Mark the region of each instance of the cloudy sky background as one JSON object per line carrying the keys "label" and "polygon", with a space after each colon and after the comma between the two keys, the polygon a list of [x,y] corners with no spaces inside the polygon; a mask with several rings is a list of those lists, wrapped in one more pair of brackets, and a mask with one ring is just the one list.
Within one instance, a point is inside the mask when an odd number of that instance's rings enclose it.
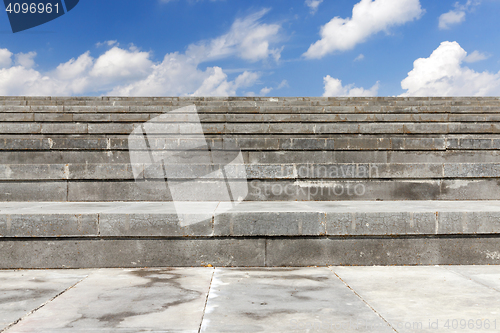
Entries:
{"label": "cloudy sky background", "polygon": [[0,14],[0,95],[98,96],[102,95],[127,96],[372,96],[500,96],[500,19],[500,0],[462,0],[457,2],[444,0],[132,0],[81,0],[79,5],[69,13],[47,24],[16,34],[11,32],[6,12]]}

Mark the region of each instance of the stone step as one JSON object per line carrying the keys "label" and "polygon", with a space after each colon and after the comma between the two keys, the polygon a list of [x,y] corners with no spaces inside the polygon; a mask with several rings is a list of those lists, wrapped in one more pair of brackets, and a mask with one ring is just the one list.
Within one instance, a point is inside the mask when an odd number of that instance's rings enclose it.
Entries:
{"label": "stone step", "polygon": [[[497,134],[487,135],[467,135],[447,134],[441,135],[431,134],[427,136],[417,135],[373,135],[337,134],[328,136],[299,134],[293,135],[255,135],[251,136],[247,134],[218,136],[213,134],[204,136],[206,143],[209,148],[218,150],[236,146],[243,151],[272,151],[276,150],[285,151],[296,151],[389,150],[441,151],[448,150],[494,150],[500,148],[500,138]],[[129,137],[124,135],[110,137],[98,135],[0,135],[0,151],[61,150],[105,150],[109,151],[129,149]],[[150,150],[183,150],[187,146],[191,147],[190,142],[198,142],[200,138],[194,138],[186,136],[181,140],[175,136],[147,136]],[[131,139],[135,143],[140,143],[143,139]]]}
{"label": "stone step", "polygon": [[253,151],[243,152],[244,159],[248,163],[327,163],[337,162],[335,163],[477,163],[495,163],[500,161],[500,152],[496,150],[473,150],[419,151],[405,150],[407,151],[361,150],[359,151]]}
{"label": "stone step", "polygon": [[[394,200],[500,200],[500,185],[497,178],[455,178],[451,179],[379,179],[299,180],[293,179],[269,180],[253,180],[230,183],[238,188],[245,187],[249,191],[244,201],[335,201]],[[58,180],[36,181],[24,180],[0,181],[0,201],[43,201],[72,202],[76,201],[97,202],[120,201],[172,201],[172,197],[169,189],[173,187],[181,190],[185,187],[186,201],[201,201],[218,198],[222,200],[227,197],[228,183],[221,181],[215,182],[211,180],[190,182],[173,180],[166,182],[162,179],[156,180],[138,182],[131,180]],[[196,191],[191,190],[195,184]]]}
{"label": "stone step", "polygon": [[[241,152],[245,163],[254,164],[308,163],[418,163],[495,163],[500,162],[500,152],[496,150],[431,150],[427,151],[399,150],[354,150],[322,151],[309,149],[306,151],[302,150],[280,150],[256,151],[246,148]],[[34,150],[14,150],[0,152],[0,160],[5,164],[125,164],[130,163],[130,156],[128,150],[90,150],[76,149],[52,150],[48,149],[44,151]]]}
{"label": "stone step", "polygon": [[[0,97],[0,252],[0,267],[21,267],[108,266],[119,265],[130,266],[172,263],[192,264],[205,260],[243,265],[309,265],[331,263],[341,256],[347,264],[497,263],[500,225],[500,98],[271,98],[228,98],[8,97]],[[148,155],[142,146],[130,145],[145,142],[141,138],[129,141],[129,133],[148,122]],[[207,145],[216,156],[211,161],[198,136],[197,118],[201,120]],[[149,166],[149,158],[157,159],[173,152],[165,165]],[[232,165],[228,154],[237,152],[240,148],[242,159]],[[178,108],[195,104],[199,117]],[[233,198],[244,201],[238,204],[226,202]]]}
{"label": "stone step", "polygon": [[335,103],[322,103],[318,105],[311,105],[311,103],[293,104],[287,105],[283,103],[238,102],[233,104],[221,103],[196,103],[188,102],[175,105],[147,105],[122,103],[125,105],[87,105],[73,101],[60,105],[52,103],[42,103],[38,101],[30,105],[0,105],[0,113],[22,113],[35,114],[44,113],[48,114],[52,113],[61,114],[61,117],[79,114],[104,114],[108,113],[129,114],[139,113],[158,114],[174,111],[182,107],[195,104],[199,114],[394,114],[418,114],[437,113],[462,114],[494,114],[500,112],[500,101],[488,103],[466,104],[431,104],[419,105],[411,102],[390,104],[369,104],[335,105]]}
{"label": "stone step", "polygon": [[388,236],[443,235],[481,235],[498,234],[500,230],[500,201],[390,201],[382,202],[360,201],[355,203],[345,202],[244,202],[235,205],[229,202],[178,202],[174,203],[162,202],[125,203],[121,202],[89,202],[55,203],[33,202],[28,203],[0,202],[0,237],[156,237],[225,237],[312,236],[318,237],[331,236]]}
{"label": "stone step", "polygon": [[[475,122],[438,122],[428,123],[412,122],[390,123],[358,123],[354,122],[342,123],[330,123],[321,122],[317,123],[201,123],[204,134],[306,134],[310,135],[323,134],[446,134],[500,134],[500,123],[494,122],[485,122],[481,123]],[[71,123],[0,122],[0,134],[66,134],[70,135],[79,134],[129,134],[142,123]],[[151,134],[165,134],[169,135],[182,133],[187,135],[193,133],[198,128],[194,123],[190,128],[186,126],[180,127],[175,124],[166,125],[159,123],[150,124]]]}
{"label": "stone step", "polygon": [[185,104],[189,103],[194,104],[250,104],[262,103],[292,105],[391,105],[397,104],[402,105],[467,105],[497,103],[500,101],[499,97],[379,97],[375,98],[371,97],[271,97],[28,97],[20,96],[18,97],[6,96],[0,98],[0,105],[62,105],[66,104],[87,105],[170,105]]}
{"label": "stone step", "polygon": [[0,119],[4,122],[35,122],[39,123],[48,122],[82,122],[91,123],[136,122],[144,122],[148,121],[162,123],[189,122],[199,120],[203,123],[217,123],[221,122],[240,123],[257,123],[261,122],[268,123],[293,123],[300,122],[304,123],[325,122],[337,123],[356,122],[469,122],[500,122],[500,113],[469,114],[437,113],[380,113],[326,113],[322,114],[308,113],[274,113],[199,113],[197,120],[188,114],[178,114],[166,115],[162,113],[89,113],[43,112],[30,110],[26,112],[0,112]]}
{"label": "stone step", "polygon": [[[462,163],[290,163],[268,164],[232,164],[228,165],[207,163],[201,164],[197,161],[193,163],[168,164],[167,160],[163,166],[164,170],[168,170],[168,179],[184,180],[197,179],[203,176],[203,180],[220,179],[220,175],[217,171],[222,169],[226,170],[228,179],[271,180],[289,179],[294,180],[335,180],[358,179],[441,179],[458,178],[462,179],[475,178],[500,178],[500,163]],[[124,180],[165,179],[165,174],[160,165],[122,163],[104,164],[0,164],[0,180]],[[139,175],[134,178],[134,172]]]}
{"label": "stone step", "polygon": [[[197,267],[211,265],[218,267],[268,267],[276,267],[280,270],[284,267],[339,266],[373,266],[452,265],[498,265],[498,249],[500,245],[500,239],[494,235],[477,236],[471,235],[418,236],[375,236],[353,237],[338,236],[266,237],[112,237],[6,238],[0,242],[0,269],[49,269],[90,268]],[[312,326],[319,321],[310,320],[308,326],[296,325],[286,331]],[[269,279],[272,290],[279,290],[274,279]],[[308,275],[307,279],[316,285],[319,280]],[[481,285],[467,281],[478,289],[487,290]],[[455,282],[449,295],[455,295],[457,288]],[[475,292],[468,292],[469,298],[478,297]],[[455,310],[449,310],[450,318],[457,314]],[[415,274],[407,274],[408,279],[415,280]],[[394,275],[385,279],[394,284]],[[298,279],[295,269],[292,283]],[[332,327],[332,321],[325,321],[326,326]],[[312,307],[317,319],[317,306]],[[261,316],[256,319],[261,328]],[[88,332],[88,325],[86,320],[83,325]],[[253,268],[254,274],[262,274]],[[421,288],[415,288],[415,292],[421,292]],[[330,297],[332,293],[325,293],[325,297]],[[485,297],[483,302],[488,302],[489,298]],[[198,284],[199,280],[195,278],[194,283]],[[98,316],[102,317],[102,312],[98,312]],[[250,304],[254,310],[256,305]],[[414,306],[413,300],[408,300]],[[236,302],[242,301],[237,297]],[[322,279],[322,283],[329,283]],[[405,306],[402,311],[407,311]],[[359,301],[362,306],[366,305]]]}

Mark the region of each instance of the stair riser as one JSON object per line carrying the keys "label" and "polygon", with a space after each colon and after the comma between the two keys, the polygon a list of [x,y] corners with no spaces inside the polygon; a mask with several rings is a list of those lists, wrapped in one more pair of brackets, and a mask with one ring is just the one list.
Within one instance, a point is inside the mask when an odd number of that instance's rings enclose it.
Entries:
{"label": "stair riser", "polygon": [[462,205],[467,209],[440,203],[419,206],[410,200],[405,206],[396,207],[395,202],[389,204],[377,206],[366,202],[360,202],[361,209],[324,203],[298,203],[293,207],[286,206],[282,209],[274,203],[243,203],[229,211],[219,207],[226,207],[229,203],[208,202],[195,204],[182,215],[177,215],[174,204],[162,203],[131,204],[114,203],[98,208],[90,209],[83,203],[53,204],[47,208],[41,203],[32,203],[40,208],[35,212],[17,203],[12,205],[18,208],[5,208],[6,204],[2,203],[0,214],[0,238],[13,237],[38,238],[57,237],[145,237],[149,236],[164,237],[218,237],[323,236],[379,236],[456,235],[495,235],[500,227],[500,211],[496,203],[486,208],[479,203]]}
{"label": "stair riser", "polygon": [[[217,164],[183,164],[165,164],[152,166],[148,164],[116,164],[18,164],[12,165],[4,164],[0,165],[0,180],[141,180],[145,179],[150,180],[164,179],[175,180],[191,180],[200,178],[209,179],[219,179],[220,175],[215,171],[225,169],[227,179],[251,180],[255,179],[272,181],[285,179],[296,180],[332,180],[355,179],[404,179],[493,178],[500,178],[500,163],[488,163],[432,164],[428,163],[410,164],[381,164],[377,163],[355,164],[250,164],[246,165],[238,164],[231,165]],[[208,174],[215,174],[211,178]]]}
{"label": "stair riser", "polygon": [[498,258],[486,254],[497,252],[500,242],[499,238],[449,238],[385,239],[313,238],[288,238],[253,238],[203,239],[98,239],[89,240],[75,239],[43,240],[36,241],[21,239],[0,241],[0,252],[4,254],[0,260],[0,268],[6,269],[29,268],[66,268],[147,267],[190,267],[211,264],[217,267],[236,267],[240,266],[259,267],[356,265],[498,265]]}
{"label": "stair riser", "polygon": [[[393,181],[389,180],[351,181],[284,181],[260,181],[254,180],[247,184],[249,192],[246,201],[324,201],[367,200],[500,200],[500,185],[498,179],[449,179],[445,180],[405,180]],[[172,197],[164,181],[137,182],[131,181],[44,181],[40,182],[26,181],[0,181],[0,201],[78,201],[93,202],[128,201],[171,201]],[[226,194],[227,188],[223,182],[217,183],[215,192],[213,182],[199,182],[197,193],[184,193],[184,200],[200,201],[213,200],[226,200],[224,194],[221,198],[217,193]],[[169,185],[177,185],[180,183],[172,180]]]}
{"label": "stair riser", "polygon": [[[478,137],[462,136],[407,137],[397,136],[366,136],[362,137],[350,135],[337,135],[329,138],[313,137],[298,137],[256,136],[252,137],[244,136],[235,136],[220,138],[205,136],[206,148],[221,150],[237,147],[244,151],[274,150],[287,151],[313,151],[318,150],[322,151],[345,150],[405,150],[416,151],[463,150],[489,150],[500,149],[500,139],[495,136],[482,136]],[[64,137],[59,135],[50,137],[8,137],[0,138],[0,150],[105,150],[109,151],[118,150],[128,150],[131,142],[136,146],[144,141],[137,139],[130,140],[126,137],[121,138],[89,137],[85,138],[71,137]],[[194,140],[187,137],[182,139],[169,137],[148,137],[148,143],[151,150],[185,150],[187,146],[192,148]]]}
{"label": "stair riser", "polygon": [[[311,163],[401,163],[496,163],[500,161],[500,152],[487,150],[473,151],[394,151],[299,151],[243,151],[242,154],[245,162],[251,164]],[[116,163],[126,164],[130,163],[130,156],[128,151],[97,150],[93,151],[83,150],[68,150],[60,151],[48,150],[46,151],[0,151],[0,160],[5,164],[112,164]]]}
{"label": "stair riser", "polygon": [[[240,134],[244,135],[259,134],[294,134],[311,135],[342,134],[362,134],[366,135],[387,134],[500,134],[500,124],[495,122],[477,123],[454,122],[450,123],[341,123],[329,123],[321,122],[319,123],[247,123],[243,124],[235,123],[203,123],[202,127],[205,134]],[[0,134],[66,134],[70,135],[79,134],[118,134],[127,135],[143,123],[49,123],[1,122],[0,127]],[[158,123],[150,124],[151,130],[150,134],[159,134],[174,135],[196,133],[197,126],[192,125],[192,131],[183,126],[182,132],[176,122],[168,126]]]}
{"label": "stair riser", "polygon": [[[397,122],[481,122],[500,122],[500,116],[494,113],[474,114],[430,113],[406,114],[374,113],[370,114],[320,114],[306,113],[284,114],[277,113],[247,114],[243,113],[235,114],[198,113],[198,119],[204,123],[257,123],[261,122],[310,123],[326,122],[335,123],[360,122],[380,122],[384,123]],[[161,123],[173,123],[194,121],[192,115],[184,114],[174,114],[167,116],[163,113],[135,113],[131,112],[121,113],[67,113],[63,112],[55,113],[40,112],[26,109],[25,112],[0,112],[0,119],[5,122],[37,122],[44,123],[59,122],[63,123],[78,122],[87,123],[122,122],[144,122],[149,121]],[[162,115],[161,119],[155,118]]]}

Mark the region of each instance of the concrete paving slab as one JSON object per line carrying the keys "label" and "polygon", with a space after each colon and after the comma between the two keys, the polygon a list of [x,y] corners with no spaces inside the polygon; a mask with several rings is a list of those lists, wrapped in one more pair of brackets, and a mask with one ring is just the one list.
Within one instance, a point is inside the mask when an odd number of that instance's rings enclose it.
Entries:
{"label": "concrete paving slab", "polygon": [[[495,290],[500,292],[500,266],[490,265],[492,266],[477,266],[466,265],[462,266],[441,266],[449,270],[457,273],[473,281],[478,283],[489,287]],[[492,256],[498,255],[498,252],[493,252],[489,254]]]}
{"label": "concrete paving slab", "polygon": [[[321,331],[330,332],[336,331],[349,332],[393,332],[393,330],[335,276],[327,267],[321,268],[278,268],[272,269],[258,268],[236,269],[226,268],[216,268],[204,316],[201,332],[311,332]],[[371,323],[371,327],[367,328],[364,323]]]}
{"label": "concrete paving slab", "polygon": [[17,270],[15,271],[0,271],[0,332],[20,319],[30,312],[38,308],[58,295],[84,279],[88,276],[89,271],[85,270],[50,271],[30,270]]}
{"label": "concrete paving slab", "polygon": [[[378,267],[330,267],[338,276],[389,323],[398,332],[495,332],[500,329],[500,295],[498,291],[441,267],[432,266],[422,267]],[[483,271],[489,272],[486,265]]]}
{"label": "concrete paving slab", "polygon": [[198,332],[213,272],[213,268],[199,268],[171,269],[111,269],[94,271],[88,278],[6,331],[10,333],[23,332],[131,332]]}

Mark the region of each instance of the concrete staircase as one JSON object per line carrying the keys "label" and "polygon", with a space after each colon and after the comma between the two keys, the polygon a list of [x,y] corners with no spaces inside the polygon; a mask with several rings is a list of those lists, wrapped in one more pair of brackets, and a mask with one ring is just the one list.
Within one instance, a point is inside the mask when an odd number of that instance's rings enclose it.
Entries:
{"label": "concrete staircase", "polygon": [[[221,265],[234,266],[421,264],[495,264],[500,262],[500,111],[500,98],[63,98],[5,97],[0,101],[0,267],[108,267]],[[167,151],[178,153],[164,162],[163,171],[147,162],[144,154],[134,161],[131,132],[146,125],[157,130],[148,137],[147,155],[154,159]],[[213,184],[218,180],[205,175],[229,170],[229,184],[249,189],[243,203],[235,206],[215,193]],[[187,132],[181,125],[195,123],[192,113],[178,109],[196,105],[207,148],[223,157],[218,160],[206,159],[193,124]],[[181,204],[174,196],[173,189],[191,179],[197,177],[196,190],[183,193]],[[230,170],[224,168],[240,150],[242,159]],[[168,173],[168,188],[163,174]]]}

